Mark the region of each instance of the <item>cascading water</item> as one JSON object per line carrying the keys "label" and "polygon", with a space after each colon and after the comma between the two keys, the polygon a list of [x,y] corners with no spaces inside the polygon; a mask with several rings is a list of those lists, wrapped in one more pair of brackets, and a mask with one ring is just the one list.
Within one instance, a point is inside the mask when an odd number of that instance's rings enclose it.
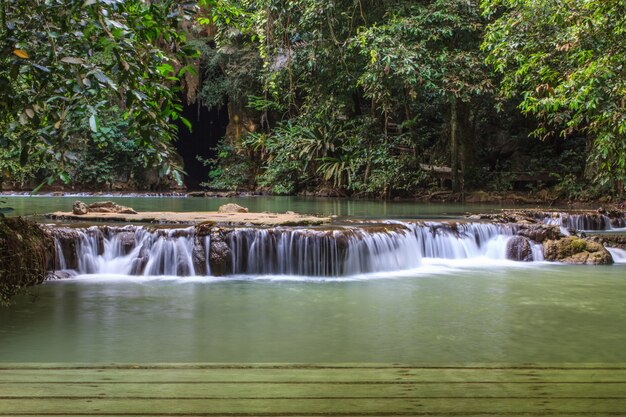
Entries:
{"label": "cascading water", "polygon": [[[141,227],[128,226],[120,228],[99,228],[94,226],[84,230],[78,230],[78,237],[75,243],[77,266],[74,271],[79,274],[97,274],[142,275],[153,276],[157,275],[190,276],[196,275],[192,259],[192,254],[194,246],[193,228],[168,230],[158,230],[150,231]],[[57,249],[57,265],[62,269],[69,267],[62,247],[57,236],[55,245]]]}
{"label": "cascading water", "polygon": [[[244,228],[222,229],[214,239],[210,234],[195,236],[195,228],[164,230],[133,226],[119,227],[93,227],[86,229],[71,229],[70,238],[57,236],[57,266],[61,269],[69,268],[80,274],[103,274],[156,276],[163,275],[178,276],[211,275],[212,261],[220,264],[214,272],[219,275],[286,275],[309,276],[347,276],[370,273],[407,270],[419,267],[425,259],[484,259],[503,260],[507,258],[507,241],[516,234],[517,226],[509,225],[474,223],[413,223],[387,222],[325,229],[273,228]],[[541,245],[534,244],[532,250],[532,259],[536,261],[544,260]]]}
{"label": "cascading water", "polygon": [[623,217],[616,217],[612,219],[604,214],[580,214],[558,213],[553,213],[552,215],[545,218],[544,220],[544,224],[553,225],[558,225],[565,235],[569,235],[569,230],[584,231],[596,231],[622,229],[626,227],[626,219]]}
{"label": "cascading water", "polygon": [[345,276],[376,272],[407,270],[420,266],[422,258],[464,259],[483,257],[495,259],[506,259],[506,243],[514,232],[514,227],[506,225],[478,224],[456,224],[428,223],[422,224],[400,223],[389,223],[368,227],[350,228],[327,231],[305,229],[301,230],[283,229],[237,229],[230,234],[229,246],[232,254],[232,273],[253,275],[276,274],[318,276]]}
{"label": "cascading water", "polygon": [[607,249],[610,253],[613,259],[616,264],[625,264],[626,262],[626,250],[625,250],[618,248],[612,248],[608,247]]}

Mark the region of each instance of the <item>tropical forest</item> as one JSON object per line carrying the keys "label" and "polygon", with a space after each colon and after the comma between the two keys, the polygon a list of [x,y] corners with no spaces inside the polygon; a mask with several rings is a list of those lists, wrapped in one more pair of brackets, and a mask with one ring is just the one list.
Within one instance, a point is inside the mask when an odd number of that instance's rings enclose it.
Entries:
{"label": "tropical forest", "polygon": [[464,198],[467,191],[521,192],[549,199],[584,200],[623,196],[626,171],[626,144],[624,6],[623,1],[528,1],[302,0],[285,2],[276,0],[126,1],[4,1],[1,9],[0,140],[1,181],[4,190],[146,191],[201,190],[249,192],[278,195],[319,195],[361,198]]}
{"label": "tropical forest", "polygon": [[413,416],[626,416],[626,0],[0,0],[0,416],[408,417]]}

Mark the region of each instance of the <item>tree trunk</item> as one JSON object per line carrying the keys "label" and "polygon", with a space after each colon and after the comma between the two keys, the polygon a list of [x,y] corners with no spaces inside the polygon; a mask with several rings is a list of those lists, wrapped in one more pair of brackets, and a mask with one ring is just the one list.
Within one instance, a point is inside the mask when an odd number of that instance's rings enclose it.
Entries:
{"label": "tree trunk", "polygon": [[451,160],[452,182],[452,188],[453,192],[460,192],[460,186],[458,164],[459,145],[458,140],[458,99],[454,96],[451,101],[450,131],[450,148]]}

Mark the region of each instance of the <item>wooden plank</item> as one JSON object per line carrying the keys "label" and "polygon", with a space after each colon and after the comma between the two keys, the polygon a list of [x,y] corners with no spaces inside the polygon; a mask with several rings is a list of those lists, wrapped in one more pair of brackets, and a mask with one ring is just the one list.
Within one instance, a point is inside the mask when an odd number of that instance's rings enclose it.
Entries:
{"label": "wooden plank", "polygon": [[252,383],[284,383],[296,380],[302,383],[314,383],[321,382],[329,384],[360,383],[364,384],[407,383],[483,383],[487,382],[532,383],[540,381],[544,383],[590,382],[599,383],[626,383],[626,369],[618,368],[571,369],[478,369],[456,368],[433,369],[415,368],[348,368],[344,369],[288,368],[243,368],[179,369],[175,368],[123,369],[95,369],[12,369],[0,370],[0,384],[7,383],[82,383],[98,382],[103,383],[220,383],[229,382]]}
{"label": "wooden plank", "polygon": [[206,400],[156,400],[126,399],[122,400],[100,399],[80,399],[74,400],[58,399],[33,399],[27,401],[21,400],[1,400],[0,405],[0,415],[28,414],[33,415],[49,415],[53,414],[70,415],[75,413],[86,414],[157,414],[166,412],[173,415],[185,415],[206,413],[210,410],[210,415],[221,415],[235,412],[243,414],[273,413],[279,415],[318,413],[337,415],[344,413],[356,413],[366,411],[370,413],[405,413],[409,412],[434,413],[492,413],[515,412],[520,414],[539,413],[595,413],[599,415],[606,413],[626,413],[623,400],[555,399],[499,399],[487,398],[387,399],[255,399],[251,400],[238,398]]}
{"label": "wooden plank", "polygon": [[243,395],[240,391],[245,391],[245,398],[433,398],[451,397],[520,398],[551,398],[626,399],[626,383],[614,384],[581,383],[573,384],[544,384],[540,382],[528,384],[490,383],[448,384],[444,383],[432,384],[347,384],[335,385],[322,383],[306,384],[292,382],[285,384],[246,384],[245,389],[238,383],[204,384],[173,384],[169,383],[155,384],[110,384],[90,383],[76,384],[72,383],[56,384],[37,383],[33,384],[5,384],[0,387],[0,400],[9,399],[49,398],[63,399],[90,398],[154,398],[175,399],[230,398]]}
{"label": "wooden plank", "polygon": [[514,366],[498,365],[457,367],[453,366],[357,365],[352,364],[324,365],[280,365],[194,364],[172,365],[6,364],[0,366],[0,416],[43,416],[48,415],[87,416],[279,416],[288,417],[336,416],[340,417],[359,416],[506,416],[529,415],[544,416],[605,415],[626,416],[626,365],[532,365]]}

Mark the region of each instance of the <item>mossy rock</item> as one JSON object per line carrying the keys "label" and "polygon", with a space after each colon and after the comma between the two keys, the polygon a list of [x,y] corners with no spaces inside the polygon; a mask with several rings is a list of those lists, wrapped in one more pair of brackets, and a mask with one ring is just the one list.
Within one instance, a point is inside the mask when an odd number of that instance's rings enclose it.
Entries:
{"label": "mossy rock", "polygon": [[569,236],[558,240],[549,240],[544,243],[544,256],[546,260],[566,263],[571,264],[606,265],[612,264],[613,260],[609,252],[605,249],[603,245],[594,241],[573,236]]}
{"label": "mossy rock", "polygon": [[53,269],[54,241],[51,235],[37,224],[20,218],[0,218],[0,304],[8,304],[13,297],[26,288],[43,282],[46,278],[48,270]]}

